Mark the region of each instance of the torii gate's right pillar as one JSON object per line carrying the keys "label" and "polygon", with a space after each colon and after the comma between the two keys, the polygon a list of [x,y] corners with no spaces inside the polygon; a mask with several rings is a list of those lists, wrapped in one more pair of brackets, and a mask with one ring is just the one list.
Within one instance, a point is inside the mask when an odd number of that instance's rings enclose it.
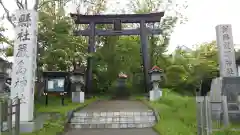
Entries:
{"label": "torii gate's right pillar", "polygon": [[145,22],[143,19],[140,23],[140,32],[141,48],[142,53],[143,67],[144,76],[145,80],[144,78],[145,82],[145,92],[149,92],[147,91],[150,90],[150,81],[149,77],[150,79],[148,72],[150,68],[149,64],[150,64],[148,52],[148,35]]}

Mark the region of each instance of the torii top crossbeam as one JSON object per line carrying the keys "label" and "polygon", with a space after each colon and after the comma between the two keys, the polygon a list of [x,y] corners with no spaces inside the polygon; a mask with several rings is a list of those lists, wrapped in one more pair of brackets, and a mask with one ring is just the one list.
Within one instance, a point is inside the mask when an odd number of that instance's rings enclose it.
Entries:
{"label": "torii top crossbeam", "polygon": [[139,22],[144,21],[146,23],[152,23],[159,22],[161,18],[162,17],[164,16],[164,12],[157,12],[157,13],[139,14],[126,14],[108,15],[91,15],[73,14],[71,13],[70,15],[74,20],[76,24],[91,24],[89,23],[94,22],[96,24],[112,24],[114,20],[120,20],[122,24],[123,23],[141,23]]}
{"label": "torii top crossbeam", "polygon": [[[147,23],[153,23],[160,22],[162,16],[163,17],[164,16],[164,12],[158,12],[158,13],[138,14],[127,14],[107,15],[90,15],[74,14],[70,14],[73,19],[75,22],[75,24],[87,24],[91,25],[91,27],[87,29],[83,30],[75,30],[74,33],[75,35],[88,36],[92,35],[103,36],[122,35],[140,35],[140,29],[133,29],[123,30],[121,27],[121,23],[138,23],[146,25],[144,24]],[[100,30],[96,29],[95,31],[95,25],[97,24],[114,24],[114,29],[112,30]],[[161,34],[161,29],[154,29],[144,28],[148,34],[156,35]],[[94,32],[92,31],[94,28]]]}

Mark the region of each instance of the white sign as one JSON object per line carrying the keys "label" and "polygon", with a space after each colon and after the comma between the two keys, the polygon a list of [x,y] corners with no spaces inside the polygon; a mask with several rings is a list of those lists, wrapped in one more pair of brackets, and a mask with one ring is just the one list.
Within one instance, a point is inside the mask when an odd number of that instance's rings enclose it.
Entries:
{"label": "white sign", "polygon": [[232,29],[231,25],[227,25],[229,24],[225,25],[220,25],[216,26],[217,43],[219,50],[219,56],[220,70],[220,74],[222,77],[237,76],[237,72],[235,56],[235,52],[233,44]]}
{"label": "white sign", "polygon": [[64,80],[62,79],[60,80],[58,80],[58,87],[63,87],[64,85]]}
{"label": "white sign", "polygon": [[48,81],[48,89],[54,89],[54,82],[52,81]]}
{"label": "white sign", "polygon": [[20,114],[20,121],[29,121],[33,120],[34,102],[35,77],[36,63],[36,51],[37,39],[36,35],[37,31],[37,12],[33,10],[17,10],[13,20],[16,25],[15,30],[16,35],[14,45],[14,61],[12,69],[12,73],[11,94],[11,98],[15,98],[17,96],[21,99]]}

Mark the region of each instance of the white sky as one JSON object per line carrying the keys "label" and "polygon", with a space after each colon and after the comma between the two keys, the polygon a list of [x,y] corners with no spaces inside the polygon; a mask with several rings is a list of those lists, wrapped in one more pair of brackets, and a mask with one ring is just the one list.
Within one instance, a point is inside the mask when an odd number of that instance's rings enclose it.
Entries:
{"label": "white sky", "polygon": [[[169,50],[173,50],[176,46],[181,45],[185,45],[191,48],[193,44],[198,44],[215,40],[215,26],[219,24],[232,24],[233,30],[234,44],[240,44],[240,7],[239,9],[240,4],[240,0],[188,0],[188,8],[185,13],[188,18],[188,22],[183,25],[177,25],[171,38]],[[113,0],[109,0],[109,4],[111,8],[108,9],[110,13],[113,11],[110,9],[120,9],[125,7],[129,0]],[[6,5],[10,11],[14,11],[15,7],[13,0],[4,0]],[[13,38],[14,32],[10,29],[5,35]],[[4,25],[10,28],[10,24],[4,23]],[[0,14],[4,13],[2,9],[0,9]],[[118,1],[118,5],[114,4],[117,1]]]}
{"label": "white sky", "polygon": [[188,16],[189,20],[185,25],[180,25],[176,28],[174,33],[172,35],[171,42],[171,46],[181,45],[185,45],[189,47],[197,43],[207,42],[213,40],[215,40],[216,35],[215,32],[215,26],[219,24],[232,24],[233,32],[233,36],[234,44],[239,44],[240,42],[240,16],[239,12],[240,10],[239,6],[240,4],[240,0],[189,0],[189,5],[188,10],[186,14]]}

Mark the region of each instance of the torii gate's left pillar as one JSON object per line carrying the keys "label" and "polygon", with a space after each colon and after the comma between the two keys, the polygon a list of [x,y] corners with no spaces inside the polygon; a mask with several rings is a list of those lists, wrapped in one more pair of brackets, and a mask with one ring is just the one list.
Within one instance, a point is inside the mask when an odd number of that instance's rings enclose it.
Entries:
{"label": "torii gate's left pillar", "polygon": [[[91,89],[92,91],[92,68],[93,64],[92,59],[90,56],[87,60],[87,69],[86,84],[86,88],[85,93],[87,96],[90,92]],[[96,23],[92,22],[89,24],[90,34],[88,38],[89,43],[88,48],[88,53],[90,53],[90,54],[94,52],[95,52],[95,24]]]}

